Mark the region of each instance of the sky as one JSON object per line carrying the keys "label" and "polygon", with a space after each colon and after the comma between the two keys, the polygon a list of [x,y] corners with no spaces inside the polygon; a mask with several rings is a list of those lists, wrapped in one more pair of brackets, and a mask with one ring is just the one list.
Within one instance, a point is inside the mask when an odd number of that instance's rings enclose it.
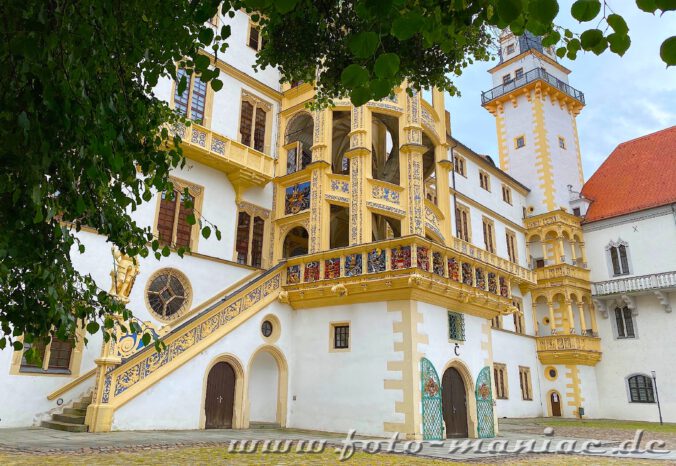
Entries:
{"label": "sky", "polygon": [[[619,143],[676,125],[676,67],[667,68],[658,55],[661,42],[676,32],[676,12],[668,13],[661,17],[640,11],[633,0],[608,0],[607,2],[614,11],[624,17],[630,29],[631,47],[622,58],[608,50],[599,57],[592,53],[579,53],[574,62],[565,58],[559,62],[571,70],[569,84],[584,93],[586,104],[577,119],[585,180],[589,178]],[[480,93],[492,87],[491,75],[487,72],[497,61],[476,63],[465,69],[462,75],[453,79],[462,95],[458,97],[446,96],[446,107],[451,113],[451,128],[454,136],[478,153],[491,155],[494,160],[498,160],[494,117],[480,105]],[[596,22],[580,23],[570,17],[571,0],[560,0],[561,9],[555,23],[577,32],[596,26]]]}

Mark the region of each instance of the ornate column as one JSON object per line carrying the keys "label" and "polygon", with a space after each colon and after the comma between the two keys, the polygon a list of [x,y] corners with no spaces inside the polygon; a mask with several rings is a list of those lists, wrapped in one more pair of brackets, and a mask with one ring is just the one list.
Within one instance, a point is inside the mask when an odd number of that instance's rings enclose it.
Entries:
{"label": "ornate column", "polygon": [[585,265],[587,262],[586,252],[585,247],[585,243],[581,241],[579,244],[582,261]]}
{"label": "ornate column", "polygon": [[331,170],[331,141],[332,111],[326,109],[313,112],[314,126],[311,172],[310,178],[311,186],[309,232],[309,240],[308,249],[311,254],[316,252],[328,250],[330,245],[330,205],[325,201],[324,197],[328,180],[327,176]]}
{"label": "ornate column", "polygon": [[546,267],[547,264],[548,258],[547,244],[544,239],[545,238],[541,238],[541,244],[543,255],[543,261]]}
{"label": "ornate column", "polygon": [[584,333],[587,329],[586,320],[584,313],[584,303],[581,301],[577,303],[580,320],[581,330],[580,334]]}
{"label": "ornate column", "polygon": [[557,239],[558,249],[558,254],[555,258],[555,264],[559,264],[564,262],[563,259],[565,255],[565,250],[563,242],[563,237],[559,232],[559,234],[556,239]]}
{"label": "ornate column", "polygon": [[549,314],[550,324],[551,333],[554,334],[556,333],[556,326],[554,312],[553,304],[552,302],[548,300],[547,302]]}
{"label": "ornate column", "polygon": [[423,153],[427,150],[422,144],[422,130],[420,122],[420,94],[414,91],[412,96],[406,94],[405,126],[400,131],[400,141],[402,141],[400,148],[400,184],[405,188],[407,195],[407,215],[402,221],[402,235],[419,235],[424,237],[424,204]]}
{"label": "ornate column", "polygon": [[350,172],[349,236],[349,244],[352,245],[370,242],[372,238],[372,220],[370,212],[366,205],[366,179],[372,177],[371,151],[371,114],[366,106],[352,107],[351,119],[350,148],[345,155],[349,160]]}
{"label": "ornate column", "polygon": [[566,310],[567,310],[568,322],[568,329],[569,333],[573,334],[575,329],[574,325],[575,325],[574,317],[572,309],[572,301],[568,300],[565,300]]}
{"label": "ornate column", "polygon": [[577,256],[576,249],[577,242],[573,241],[571,241],[571,256],[573,264],[577,265],[576,264],[577,260]]}
{"label": "ornate column", "polygon": [[449,175],[452,168],[452,164],[448,157],[448,144],[440,144],[435,148],[436,170],[437,200],[437,206],[445,218],[440,223],[440,228],[445,244],[451,246],[452,227],[451,223],[452,219],[451,212],[451,197],[446,193],[450,193]]}
{"label": "ornate column", "polygon": [[537,303],[534,299],[532,302],[532,317],[534,324],[534,330],[535,336],[539,336],[539,323],[537,317]]}
{"label": "ornate column", "polygon": [[589,304],[588,304],[590,312],[591,323],[591,327],[593,332],[596,333],[598,332],[596,316],[596,311],[592,303],[591,297],[589,297]]}

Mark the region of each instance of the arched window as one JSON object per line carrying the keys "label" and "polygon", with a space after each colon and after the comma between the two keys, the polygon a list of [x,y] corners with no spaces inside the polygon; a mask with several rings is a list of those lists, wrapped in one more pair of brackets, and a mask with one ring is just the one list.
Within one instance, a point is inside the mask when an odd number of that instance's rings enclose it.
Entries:
{"label": "arched window", "polygon": [[621,240],[617,243],[611,242],[607,248],[610,257],[610,261],[612,268],[612,272],[614,276],[630,274],[629,266],[628,251],[628,245]]}
{"label": "arched window", "polygon": [[654,403],[655,401],[653,384],[650,376],[640,375],[634,375],[628,378],[628,382],[630,402],[643,403]]}
{"label": "arched window", "polygon": [[622,307],[623,308],[617,307],[615,309],[615,314],[617,330],[617,338],[635,338],[635,332],[633,318],[631,309],[626,306]]}
{"label": "arched window", "polygon": [[260,268],[263,264],[263,245],[265,233],[266,219],[269,218],[269,211],[245,202],[238,203],[239,210],[236,234],[235,250],[236,262]]}

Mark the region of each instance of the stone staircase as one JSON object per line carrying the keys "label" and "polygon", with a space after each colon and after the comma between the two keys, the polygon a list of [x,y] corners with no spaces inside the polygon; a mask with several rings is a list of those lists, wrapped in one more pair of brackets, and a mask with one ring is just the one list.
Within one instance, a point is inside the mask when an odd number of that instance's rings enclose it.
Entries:
{"label": "stone staircase", "polygon": [[53,413],[50,420],[40,422],[42,427],[64,431],[73,432],[87,432],[88,427],[85,423],[85,417],[87,408],[92,401],[92,394],[90,393],[73,402],[72,406],[63,408],[61,413]]}

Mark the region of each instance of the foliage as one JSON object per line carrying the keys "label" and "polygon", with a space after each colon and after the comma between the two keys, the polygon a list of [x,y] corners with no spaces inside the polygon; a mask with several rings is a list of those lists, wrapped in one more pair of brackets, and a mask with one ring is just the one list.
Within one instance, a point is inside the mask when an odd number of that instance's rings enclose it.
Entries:
{"label": "foliage", "polygon": [[[213,60],[227,48],[230,26],[216,30],[207,22],[218,12],[219,0],[128,0],[124,2],[105,0],[4,0],[0,5],[2,22],[0,56],[4,72],[0,110],[0,225],[0,349],[9,343],[20,349],[19,335],[27,342],[74,335],[77,325],[85,325],[90,333],[114,327],[109,313],[128,319],[131,313],[73,265],[74,256],[86,251],[77,232],[86,225],[131,256],[168,256],[172,250],[156,241],[151,228],[137,224],[130,214],[159,191],[173,192],[167,174],[183,162],[179,139],[167,129],[183,119],[153,94],[160,78],[176,78],[177,65],[201,76],[216,92],[223,86]],[[556,54],[574,59],[580,50],[602,53],[608,48],[621,56],[630,45],[627,23],[601,0],[576,0],[569,13],[580,22],[599,21],[580,35],[553,24],[560,9],[558,0],[235,0],[222,3],[221,14],[231,17],[242,8],[261,26],[265,44],[258,55],[257,67],[277,66],[286,81],[314,82],[318,90],[318,105],[327,105],[332,97],[349,96],[356,105],[384,97],[404,81],[419,89],[434,86],[455,94],[452,78],[475,60],[487,60],[494,53],[492,29],[509,27],[517,35],[527,31],[543,37],[544,46],[557,46]],[[676,9],[674,0],[637,0],[637,8],[652,13]],[[666,40],[659,52],[668,66],[676,63],[676,38]],[[197,213],[188,217],[189,223],[199,222],[204,237],[219,229]],[[178,84],[179,93],[187,87],[185,77]]]}

